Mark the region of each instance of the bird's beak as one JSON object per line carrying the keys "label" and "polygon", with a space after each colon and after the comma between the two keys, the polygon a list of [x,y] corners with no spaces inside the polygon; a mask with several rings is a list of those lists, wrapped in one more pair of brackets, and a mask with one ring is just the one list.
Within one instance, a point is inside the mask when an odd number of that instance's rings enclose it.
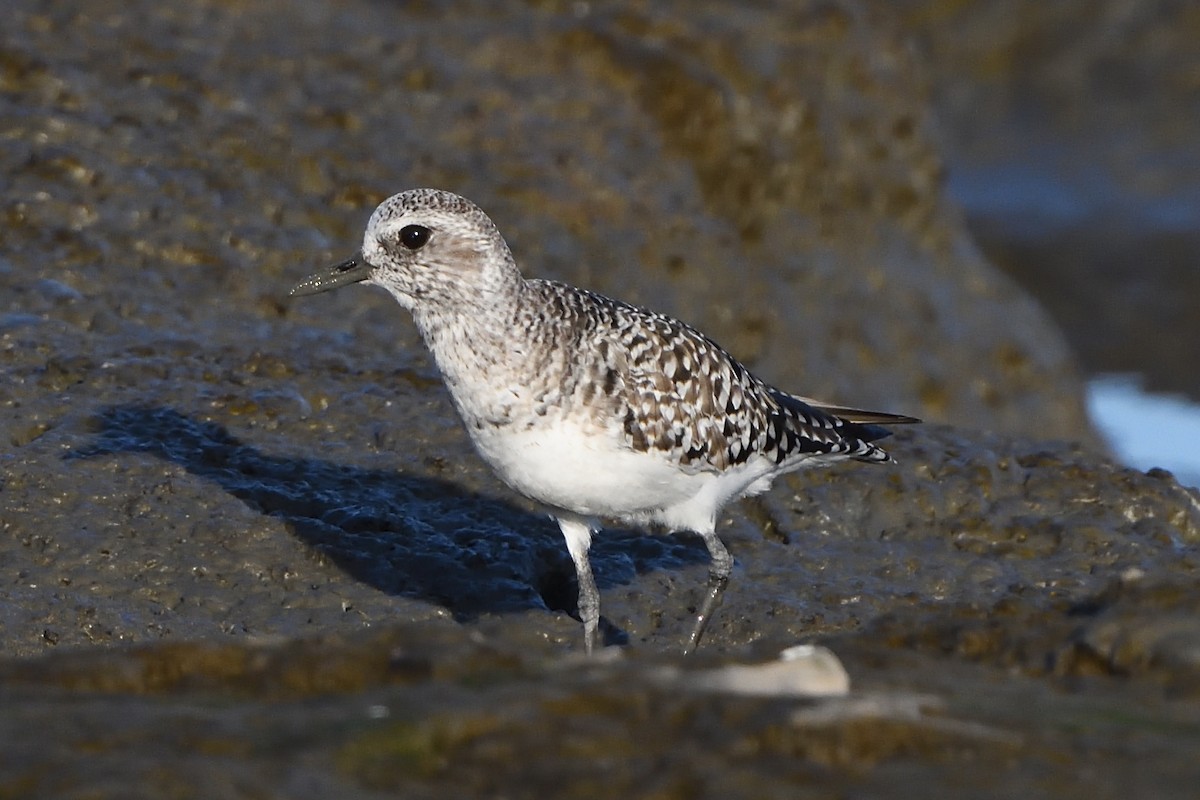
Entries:
{"label": "bird's beak", "polygon": [[289,296],[302,296],[315,294],[331,290],[348,284],[360,282],[368,278],[373,268],[364,259],[361,252],[346,260],[325,269],[310,276],[297,285],[290,291]]}

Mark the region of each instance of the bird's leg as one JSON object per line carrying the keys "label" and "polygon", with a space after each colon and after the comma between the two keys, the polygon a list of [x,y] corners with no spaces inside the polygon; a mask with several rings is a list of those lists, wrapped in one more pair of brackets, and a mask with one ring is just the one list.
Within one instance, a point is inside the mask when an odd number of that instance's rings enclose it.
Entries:
{"label": "bird's leg", "polygon": [[711,556],[708,584],[708,592],[703,602],[692,632],[684,649],[684,654],[689,655],[696,650],[711,618],[721,604],[724,592],[728,584],[733,564],[733,558],[714,531],[700,532]]}
{"label": "bird's leg", "polygon": [[578,518],[560,517],[558,521],[576,569],[579,592],[578,597],[578,611],[584,627],[584,637],[585,651],[588,655],[592,654],[597,636],[600,605],[600,595],[594,579],[588,555],[593,529],[587,521]]}
{"label": "bird's leg", "polygon": [[579,587],[578,602],[578,609],[584,628],[584,642],[586,654],[590,656],[593,652],[597,636],[600,604],[600,596],[590,567],[590,563],[585,552],[581,561],[576,561],[577,578]]}

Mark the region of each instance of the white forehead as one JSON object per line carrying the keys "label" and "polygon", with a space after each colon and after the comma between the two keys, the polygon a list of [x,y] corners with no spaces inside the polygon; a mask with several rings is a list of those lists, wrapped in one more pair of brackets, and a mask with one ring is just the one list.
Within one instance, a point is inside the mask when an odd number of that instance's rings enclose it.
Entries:
{"label": "white forehead", "polygon": [[441,229],[457,229],[461,231],[491,232],[494,228],[489,218],[474,204],[462,197],[446,191],[434,189],[413,189],[392,196],[378,206],[368,222],[367,235],[377,235],[407,224],[420,224]]}

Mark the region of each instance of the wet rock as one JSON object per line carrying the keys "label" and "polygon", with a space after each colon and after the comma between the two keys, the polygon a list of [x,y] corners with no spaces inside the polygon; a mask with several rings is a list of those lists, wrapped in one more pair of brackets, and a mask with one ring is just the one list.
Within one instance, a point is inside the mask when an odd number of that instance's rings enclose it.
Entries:
{"label": "wet rock", "polygon": [[831,766],[862,767],[880,760],[914,752],[943,753],[948,745],[958,748],[1006,751],[1013,755],[1021,750],[1021,736],[1014,732],[947,717],[947,704],[940,697],[894,692],[824,700],[813,705],[797,709],[792,716],[791,722],[801,733],[794,742],[806,757]]}
{"label": "wet rock", "polygon": [[[0,35],[0,181],[6,252],[0,266],[0,540],[0,796],[537,796],[794,797],[797,785],[845,795],[909,796],[915,779],[928,794],[1021,794],[1034,784],[1059,797],[1194,793],[1196,733],[1187,602],[1131,591],[1105,601],[1113,583],[1139,569],[1150,585],[1188,587],[1197,567],[1197,497],[1165,475],[1129,471],[1070,441],[1089,439],[1071,354],[1037,307],[981,259],[945,199],[923,67],[885,6],[837,2],[764,7],[682,6],[294,4],[13,4]],[[675,313],[704,327],[782,386],[961,424],[906,430],[889,441],[898,466],[851,465],[792,477],[719,521],[738,567],[700,660],[680,666],[675,655],[704,589],[708,555],[699,541],[617,529],[598,540],[592,556],[605,603],[607,641],[626,656],[581,666],[572,565],[554,525],[502,488],[472,453],[411,326],[387,298],[363,290],[300,306],[280,299],[297,276],[355,246],[367,213],[386,193],[415,184],[442,185],[476,198],[499,220],[529,272],[566,279]],[[666,668],[732,674],[802,640],[828,642],[868,696],[936,696],[913,713],[851,705],[816,725],[795,700],[682,691],[654,680]],[[1183,701],[1156,700],[1164,675]]]}
{"label": "wet rock", "polygon": [[1200,696],[1200,597],[1193,582],[1147,581],[1138,573],[1116,584],[1076,611],[1084,621],[1074,637],[1074,647],[1064,653],[1063,667],[1085,674],[1094,670],[1107,674],[1143,676],[1161,682],[1178,695]]}
{"label": "wet rock", "polygon": [[[97,797],[139,796],[140,786],[212,794],[251,791],[261,797],[485,796],[501,792],[512,797],[655,791],[664,796],[752,798],[795,791],[797,783],[895,798],[909,796],[914,773],[924,784],[972,798],[1013,792],[1034,776],[1058,796],[1084,797],[1105,785],[1123,785],[1128,769],[1145,768],[1156,797],[1186,797],[1195,774],[1185,766],[1199,736],[1185,709],[1146,698],[1135,712],[1102,693],[1075,695],[970,665],[888,653],[861,642],[848,666],[871,687],[846,697],[805,700],[748,697],[681,690],[660,680],[665,663],[635,657],[593,661],[547,658],[547,649],[509,643],[486,643],[454,626],[402,625],[391,629],[295,642],[188,645],[165,643],[107,652],[96,649],[0,666],[6,713],[0,716],[0,733],[10,744],[0,756],[0,777],[6,790],[43,795],[88,792]],[[1138,738],[1135,752],[1127,754],[1115,741],[1132,730]],[[45,738],[27,734],[37,724],[53,733]]]}

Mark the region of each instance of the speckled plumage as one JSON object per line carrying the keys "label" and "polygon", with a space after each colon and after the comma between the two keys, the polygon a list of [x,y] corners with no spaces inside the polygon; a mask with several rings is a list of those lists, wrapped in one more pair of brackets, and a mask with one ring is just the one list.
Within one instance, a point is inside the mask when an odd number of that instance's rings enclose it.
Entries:
{"label": "speckled plumage", "polygon": [[[707,336],[672,318],[563,284],[535,280],[527,282],[540,299],[531,307],[553,308],[559,318],[573,320],[558,347],[575,355],[569,369],[583,377],[580,403],[609,422],[620,419],[625,445],[638,452],[652,452],[668,459],[684,470],[722,472],[757,457],[764,457],[786,471],[792,460],[817,455],[850,457],[870,461],[889,461],[889,456],[871,442],[884,432],[868,430],[815,408],[808,400],[779,391],[762,382]],[[526,324],[545,326],[544,321],[529,319]]]}
{"label": "speckled plumage", "polygon": [[469,201],[447,192],[420,188],[399,194],[382,203],[369,220],[361,254],[303,282],[292,293],[310,294],[361,280],[381,286],[410,311],[442,374],[455,404],[480,454],[512,488],[545,505],[560,523],[580,578],[580,610],[589,652],[597,629],[600,602],[586,553],[600,518],[659,523],[671,530],[692,530],[703,537],[713,558],[709,592],[687,647],[695,648],[727,582],[733,561],[715,533],[716,515],[731,499],[764,491],[775,477],[806,465],[849,459],[879,462],[891,460],[873,441],[888,434],[879,424],[914,422],[913,418],[829,406],[782,392],[762,382],[704,334],[674,319],[560,283],[522,277],[502,236],[488,217]]}

